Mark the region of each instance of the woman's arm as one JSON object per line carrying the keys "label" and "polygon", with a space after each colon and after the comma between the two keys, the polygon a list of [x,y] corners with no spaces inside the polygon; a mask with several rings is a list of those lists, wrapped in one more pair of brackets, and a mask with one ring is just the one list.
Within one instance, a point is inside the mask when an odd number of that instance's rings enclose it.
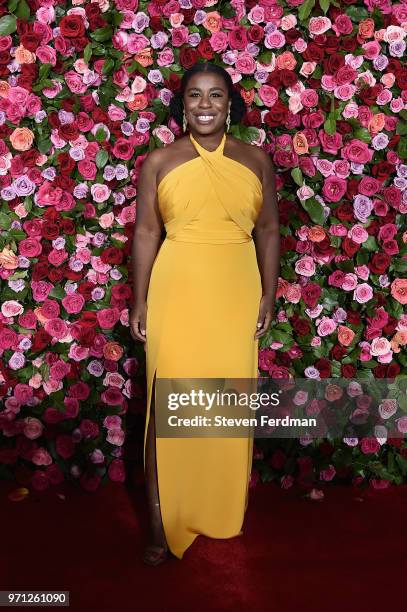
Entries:
{"label": "woman's arm", "polygon": [[132,262],[134,297],[134,304],[130,316],[130,330],[133,338],[142,342],[146,342],[146,319],[147,307],[146,302],[151,270],[159,248],[163,224],[158,206],[156,177],[157,171],[162,158],[162,152],[157,148],[147,156],[143,163],[137,183],[137,199],[136,218],[132,248]]}
{"label": "woman's arm", "polygon": [[268,154],[260,148],[263,159],[263,204],[254,228],[253,237],[256,247],[257,258],[262,281],[262,294],[255,338],[263,336],[267,331],[274,315],[275,301],[280,265],[280,229],[274,166]]}

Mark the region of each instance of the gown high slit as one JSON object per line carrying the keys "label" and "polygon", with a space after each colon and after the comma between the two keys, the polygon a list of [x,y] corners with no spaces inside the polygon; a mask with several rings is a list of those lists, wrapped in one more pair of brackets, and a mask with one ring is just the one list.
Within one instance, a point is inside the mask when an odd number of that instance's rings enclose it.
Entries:
{"label": "gown high slit", "polygon": [[[152,267],[147,297],[146,343],[147,410],[144,437],[144,464],[151,400],[156,378],[258,378],[258,340],[254,338],[262,291],[261,280],[254,243],[251,233],[262,204],[262,184],[256,174],[244,165],[224,155],[226,132],[216,150],[208,151],[189,134],[198,156],[176,167],[164,176],[157,188],[158,204],[167,233]],[[163,438],[155,436],[157,479],[162,520],[169,549],[179,560],[199,534],[214,538],[230,538],[242,534],[242,526],[248,503],[248,487],[252,464],[253,438]],[[155,415],[161,407],[155,403]]]}

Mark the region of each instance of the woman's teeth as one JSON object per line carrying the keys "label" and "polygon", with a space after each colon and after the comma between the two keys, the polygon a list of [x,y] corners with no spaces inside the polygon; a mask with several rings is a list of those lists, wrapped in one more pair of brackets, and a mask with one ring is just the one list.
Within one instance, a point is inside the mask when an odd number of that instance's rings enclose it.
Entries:
{"label": "woman's teeth", "polygon": [[215,116],[203,115],[197,117],[199,121],[208,122],[215,118],[213,117]]}

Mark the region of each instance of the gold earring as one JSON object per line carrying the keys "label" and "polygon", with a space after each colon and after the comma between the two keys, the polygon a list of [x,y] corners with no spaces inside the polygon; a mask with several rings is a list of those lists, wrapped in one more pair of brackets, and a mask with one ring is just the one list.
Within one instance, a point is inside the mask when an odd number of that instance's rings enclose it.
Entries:
{"label": "gold earring", "polygon": [[227,128],[226,131],[229,131],[230,129],[230,107],[228,113],[226,120],[226,124]]}
{"label": "gold earring", "polygon": [[185,109],[183,109],[183,131],[185,132],[187,128],[187,122],[185,113]]}

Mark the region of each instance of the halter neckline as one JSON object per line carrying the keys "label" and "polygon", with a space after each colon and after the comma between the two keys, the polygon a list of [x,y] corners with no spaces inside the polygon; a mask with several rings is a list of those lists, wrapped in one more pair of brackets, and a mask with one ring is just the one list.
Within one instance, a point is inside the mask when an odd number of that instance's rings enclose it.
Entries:
{"label": "halter neckline", "polygon": [[211,154],[216,154],[220,153],[223,154],[223,151],[226,140],[226,133],[225,131],[220,142],[216,149],[212,151],[210,151],[200,145],[192,135],[192,133],[189,134],[190,138],[190,139],[199,152],[202,151],[206,154],[213,155]]}

